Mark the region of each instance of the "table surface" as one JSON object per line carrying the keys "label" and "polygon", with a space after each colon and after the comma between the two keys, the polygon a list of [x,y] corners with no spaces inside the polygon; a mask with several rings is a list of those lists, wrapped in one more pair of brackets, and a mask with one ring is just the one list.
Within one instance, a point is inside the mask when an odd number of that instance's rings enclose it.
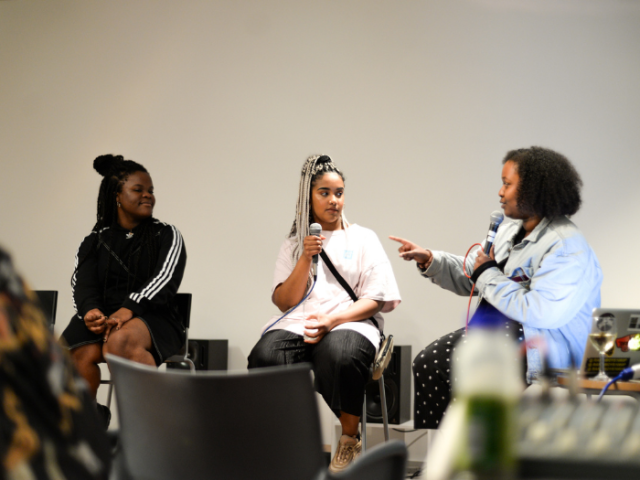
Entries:
{"label": "table surface", "polygon": [[[625,394],[635,396],[640,396],[640,382],[636,381],[619,381],[609,386],[607,393],[612,393]],[[589,378],[580,378],[577,380],[579,389],[587,393],[598,393],[605,387],[607,382],[601,381],[596,381]],[[569,384],[569,378],[562,376],[557,376],[557,384],[566,388]]]}

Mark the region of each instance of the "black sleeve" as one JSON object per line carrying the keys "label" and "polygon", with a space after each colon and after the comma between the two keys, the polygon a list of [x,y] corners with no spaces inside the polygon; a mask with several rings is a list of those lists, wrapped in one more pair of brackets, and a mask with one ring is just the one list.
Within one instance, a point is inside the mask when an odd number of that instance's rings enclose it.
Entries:
{"label": "black sleeve", "polygon": [[498,263],[494,260],[491,260],[486,262],[481,265],[475,270],[471,276],[471,281],[475,284],[482,273],[488,269],[494,267],[498,267]]}
{"label": "black sleeve", "polygon": [[160,231],[160,250],[158,260],[151,278],[145,282],[139,290],[131,293],[127,299],[123,302],[122,306],[131,310],[137,315],[143,315],[145,311],[154,307],[165,305],[171,299],[175,296],[183,276],[187,257],[181,233],[173,225],[167,225]]}
{"label": "black sleeve", "polygon": [[103,310],[103,299],[101,293],[101,287],[98,274],[98,257],[95,247],[97,239],[97,234],[93,231],[81,243],[76,255],[74,273],[72,279],[72,291],[74,303],[74,307],[79,317],[83,318],[86,313],[95,308]]}

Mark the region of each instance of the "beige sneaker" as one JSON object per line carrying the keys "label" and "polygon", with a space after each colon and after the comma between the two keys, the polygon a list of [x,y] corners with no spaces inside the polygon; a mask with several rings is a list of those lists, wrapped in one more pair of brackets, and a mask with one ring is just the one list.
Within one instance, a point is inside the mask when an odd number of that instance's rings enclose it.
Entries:
{"label": "beige sneaker", "polygon": [[342,435],[340,439],[335,453],[328,470],[332,473],[337,473],[342,471],[360,455],[362,446],[361,441],[353,437],[346,435]]}

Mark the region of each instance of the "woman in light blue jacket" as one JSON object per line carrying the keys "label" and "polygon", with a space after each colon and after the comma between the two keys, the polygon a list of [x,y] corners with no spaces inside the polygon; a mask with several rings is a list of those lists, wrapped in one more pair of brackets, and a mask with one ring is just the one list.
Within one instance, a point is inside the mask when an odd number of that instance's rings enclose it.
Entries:
{"label": "woman in light blue jacket", "polygon": [[[568,159],[554,151],[539,147],[509,151],[503,161],[500,202],[506,216],[513,220],[503,222],[499,228],[489,257],[479,248],[469,254],[463,271],[464,258],[445,252],[426,250],[407,240],[391,237],[401,243],[400,256],[406,260],[415,260],[422,275],[441,287],[461,295],[470,295],[473,283],[482,307],[496,310],[505,317],[505,334],[520,342],[542,336],[546,359],[550,368],[568,368],[581,362],[590,329],[592,309],[600,306],[601,269],[595,254],[580,231],[567,217],[577,212],[581,203],[580,190],[582,183],[578,173]],[[450,399],[450,359],[455,345],[465,333],[462,328],[435,341],[416,357],[413,368],[415,385],[414,422],[416,428],[437,428]],[[526,380],[530,383],[541,373],[543,356],[538,344],[527,343]]]}

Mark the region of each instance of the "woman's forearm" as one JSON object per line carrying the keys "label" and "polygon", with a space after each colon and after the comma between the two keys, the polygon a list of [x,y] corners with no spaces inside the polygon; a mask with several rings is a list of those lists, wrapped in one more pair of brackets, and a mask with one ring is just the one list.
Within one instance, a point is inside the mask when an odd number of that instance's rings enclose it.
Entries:
{"label": "woman's forearm", "polygon": [[306,293],[308,276],[311,266],[311,262],[305,255],[301,256],[289,277],[283,283],[276,287],[272,296],[272,301],[283,313],[300,302]]}
{"label": "woman's forearm", "polygon": [[345,323],[363,320],[371,317],[377,313],[382,309],[385,302],[364,298],[358,300],[346,309],[338,313],[330,315],[332,319],[332,327]]}
{"label": "woman's forearm", "polygon": [[338,313],[329,315],[323,314],[310,314],[305,323],[305,330],[304,332],[307,337],[304,342],[311,343],[317,343],[327,334],[337,326],[346,323],[367,319],[381,310],[384,302],[364,298],[358,300],[343,311]]}

